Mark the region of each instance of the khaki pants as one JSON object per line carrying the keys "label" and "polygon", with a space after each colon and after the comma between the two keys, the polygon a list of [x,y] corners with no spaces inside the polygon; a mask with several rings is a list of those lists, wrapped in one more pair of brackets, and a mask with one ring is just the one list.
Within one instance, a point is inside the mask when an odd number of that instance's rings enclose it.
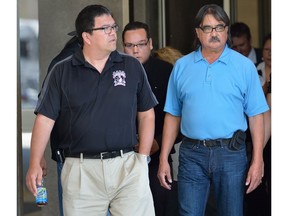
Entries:
{"label": "khaki pants", "polygon": [[153,200],[149,185],[147,157],[134,152],[129,152],[120,157],[105,160],[95,159],[66,158],[61,175],[61,179],[63,191],[63,207],[65,216],[106,216],[108,207],[112,216],[155,216],[154,209]]}

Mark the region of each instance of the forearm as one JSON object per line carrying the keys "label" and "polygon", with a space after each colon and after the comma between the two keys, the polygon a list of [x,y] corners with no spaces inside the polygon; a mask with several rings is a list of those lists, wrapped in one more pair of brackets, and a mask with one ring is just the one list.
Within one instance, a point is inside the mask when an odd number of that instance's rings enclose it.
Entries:
{"label": "forearm", "polygon": [[180,124],[181,119],[168,113],[165,116],[163,131],[162,141],[160,157],[160,163],[161,161],[161,160],[166,161],[168,160],[168,157],[176,139],[178,135]]}
{"label": "forearm", "polygon": [[139,153],[145,155],[150,155],[150,153],[152,145],[154,138],[155,122],[155,118],[154,109],[151,109],[145,112],[139,112],[138,115],[138,124],[139,144]]}
{"label": "forearm", "polygon": [[264,135],[265,133],[264,140],[264,147],[265,147],[267,143],[271,136],[271,112],[269,109],[268,111],[264,113],[264,118],[265,130]]}
{"label": "forearm", "polygon": [[264,118],[265,132],[264,143],[264,147],[265,147],[267,143],[271,136],[271,93],[268,93],[266,96],[266,100],[268,104],[270,109],[266,112],[264,114]]}
{"label": "forearm", "polygon": [[252,140],[253,146],[252,158],[252,162],[262,162],[263,160],[264,139],[264,117],[263,113],[252,117],[249,117],[249,123]]}
{"label": "forearm", "polygon": [[43,157],[45,149],[49,140],[50,134],[54,125],[54,121],[40,114],[39,113],[36,117],[34,126],[32,132],[31,144],[30,151],[30,165],[36,164],[40,164],[41,161]]}

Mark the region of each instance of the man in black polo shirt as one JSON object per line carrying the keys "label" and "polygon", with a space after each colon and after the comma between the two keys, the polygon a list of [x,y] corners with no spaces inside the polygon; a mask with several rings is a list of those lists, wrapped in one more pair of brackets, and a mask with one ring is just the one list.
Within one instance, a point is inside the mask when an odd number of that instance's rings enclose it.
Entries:
{"label": "man in black polo shirt", "polygon": [[[159,164],[159,160],[162,138],[162,134],[165,114],[163,110],[165,102],[168,82],[170,74],[173,68],[173,65],[159,59],[151,56],[151,52],[153,48],[152,40],[148,25],[137,21],[128,23],[123,30],[122,37],[124,52],[138,59],[143,65],[153,92],[160,103],[155,107],[155,132],[153,144],[150,154],[151,158],[151,162],[149,164],[149,174],[150,186],[153,197],[156,216],[173,216],[177,215],[177,194],[173,193],[177,190],[174,186],[173,191],[169,191],[162,188],[158,179],[157,175]],[[170,154],[169,161],[172,165],[172,159]],[[173,154],[175,151],[173,148]]]}
{"label": "man in black polo shirt", "polygon": [[[118,27],[110,11],[101,5],[91,5],[86,7],[79,13],[75,23],[78,38],[84,48],[68,58],[55,64],[49,73],[43,85],[35,112],[37,114],[32,132],[30,165],[26,177],[26,185],[33,195],[37,194],[36,184],[40,186],[43,172],[40,163],[49,139],[50,134],[54,126],[58,134],[59,146],[64,149],[65,161],[61,176],[63,191],[63,201],[64,215],[106,215],[108,208],[112,215],[138,215],[149,216],[154,215],[153,199],[149,186],[147,159],[152,145],[154,133],[154,107],[158,103],[150,87],[144,70],[140,62],[129,56],[121,54],[116,51],[116,44]],[[138,154],[133,151],[134,146],[138,143],[136,135],[136,115],[138,120],[139,148]]]}

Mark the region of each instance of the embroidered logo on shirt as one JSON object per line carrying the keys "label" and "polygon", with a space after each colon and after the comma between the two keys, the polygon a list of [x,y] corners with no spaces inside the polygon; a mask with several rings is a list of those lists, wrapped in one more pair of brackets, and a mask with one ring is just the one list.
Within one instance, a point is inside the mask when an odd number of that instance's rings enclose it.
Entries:
{"label": "embroidered logo on shirt", "polygon": [[118,70],[119,71],[115,71],[113,72],[114,86],[123,85],[121,86],[126,86],[126,80],[125,82],[126,75],[124,71]]}

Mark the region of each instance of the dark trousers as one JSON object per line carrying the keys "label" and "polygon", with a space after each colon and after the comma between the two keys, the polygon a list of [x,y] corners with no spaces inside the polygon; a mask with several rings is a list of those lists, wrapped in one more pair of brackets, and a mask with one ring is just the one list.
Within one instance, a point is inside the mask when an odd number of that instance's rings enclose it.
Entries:
{"label": "dark trousers", "polygon": [[[176,181],[172,183],[172,190],[168,190],[162,187],[157,176],[157,174],[159,166],[158,164],[149,165],[149,174],[150,186],[152,193],[154,202],[155,214],[157,216],[178,216],[178,204],[177,187],[177,183]],[[172,164],[170,164],[170,167],[172,167]]]}
{"label": "dark trousers", "polygon": [[[264,165],[264,175],[262,179],[262,183],[253,191],[250,193],[245,195],[245,203],[244,207],[245,211],[245,216],[271,216],[271,137],[264,149],[263,155]],[[252,154],[248,151],[248,155]],[[248,143],[248,145],[253,145],[250,143]],[[252,147],[251,150],[252,152]]]}

